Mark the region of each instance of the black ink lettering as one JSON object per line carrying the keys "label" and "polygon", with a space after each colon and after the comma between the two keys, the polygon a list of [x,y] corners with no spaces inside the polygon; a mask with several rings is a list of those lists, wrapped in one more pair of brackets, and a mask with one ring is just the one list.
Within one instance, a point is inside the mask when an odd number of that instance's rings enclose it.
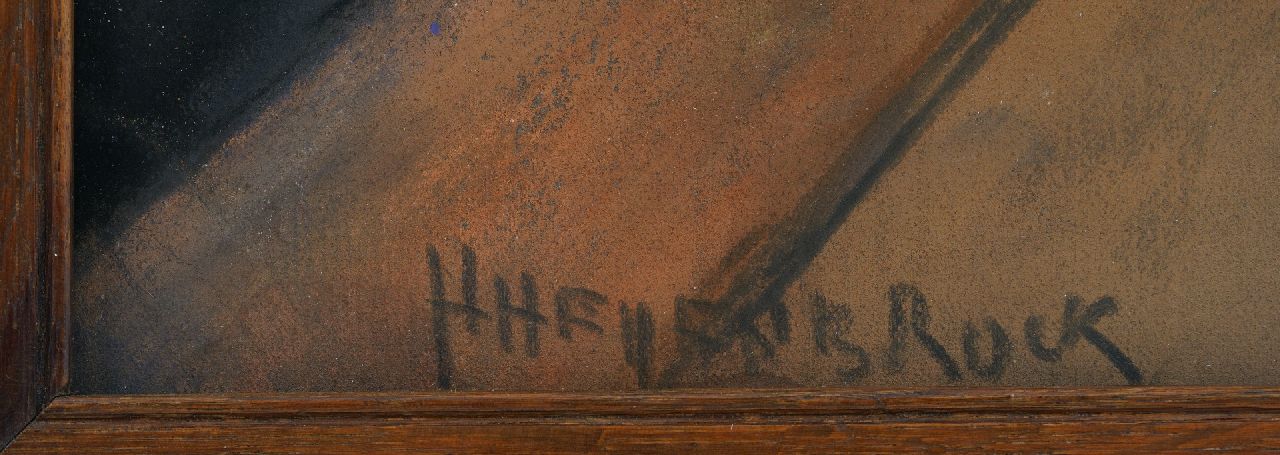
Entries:
{"label": "black ink lettering", "polygon": [[852,321],[851,311],[846,305],[831,305],[822,294],[815,292],[811,300],[813,307],[813,324],[815,348],[821,355],[828,356],[833,348],[841,353],[853,355],[856,359],[856,364],[855,368],[840,369],[839,373],[844,382],[851,383],[868,376],[871,371],[870,359],[866,351],[859,346],[847,340],[846,336]]}
{"label": "black ink lettering", "polygon": [[433,332],[437,361],[437,387],[447,390],[451,388],[452,372],[453,368],[452,355],[449,345],[447,327],[447,315],[442,272],[438,253],[434,246],[427,246],[430,279],[432,284],[432,296],[430,302],[432,310]]}
{"label": "black ink lettering", "polygon": [[708,332],[707,328],[711,326],[710,321],[725,317],[718,311],[721,307],[716,306],[712,301],[700,299],[690,299],[683,296],[677,296],[675,300],[675,330],[677,337],[677,348],[682,352],[697,353],[703,363],[709,362],[718,345],[717,339],[713,334]]}
{"label": "black ink lettering", "polygon": [[558,331],[561,338],[572,341],[572,327],[576,326],[584,328],[598,334],[603,334],[603,328],[589,319],[573,315],[573,309],[575,305],[583,309],[588,316],[594,316],[598,314],[598,308],[606,304],[607,300],[602,294],[586,288],[561,287],[555,295],[556,312]]}
{"label": "black ink lettering", "polygon": [[[704,299],[692,299],[678,295],[675,300],[675,325],[678,360],[663,373],[662,382],[667,385],[680,370],[686,369],[693,361],[700,360],[704,366],[710,361],[711,357],[724,350],[725,346],[737,343],[744,357],[744,370],[749,374],[758,374],[761,364],[761,359],[775,356],[774,346],[763,333],[759,324],[761,318],[767,315],[772,326],[772,333],[779,343],[787,343],[790,333],[789,311],[780,301],[770,296],[762,299],[762,310],[731,316],[725,312],[734,308],[724,302]],[[726,332],[719,332],[722,322],[731,326]]]}
{"label": "black ink lettering", "polygon": [[508,313],[512,307],[510,303],[510,291],[506,282],[502,277],[495,276],[494,283],[498,311],[497,320],[500,341],[501,345],[506,352],[512,352],[513,348],[513,344],[511,338],[511,328]]}
{"label": "black ink lettering", "polygon": [[738,328],[736,333],[744,359],[744,370],[749,374],[758,374],[764,360],[774,357],[776,353],[775,344],[766,337],[760,326],[760,318],[767,316],[775,339],[779,345],[784,344],[789,340],[790,329],[789,322],[790,317],[789,310],[779,301],[768,305],[767,310],[751,319],[747,313],[736,321]]}
{"label": "black ink lettering", "polygon": [[1062,329],[1056,347],[1046,347],[1043,342],[1043,322],[1038,315],[1029,316],[1025,325],[1025,333],[1030,351],[1040,360],[1051,362],[1061,361],[1064,350],[1075,346],[1081,337],[1097,348],[1122,374],[1130,385],[1137,385],[1143,383],[1143,375],[1133,362],[1112,342],[1093,326],[1103,317],[1116,314],[1118,308],[1113,298],[1105,295],[1080,312],[1082,298],[1070,294],[1066,299],[1062,321]]}
{"label": "black ink lettering", "polygon": [[[476,259],[474,251],[467,245],[464,245],[462,251],[462,282],[463,304],[470,308],[477,308],[477,296]],[[476,334],[478,330],[477,318],[469,316],[466,320],[466,326],[469,333]]]}
{"label": "black ink lettering", "polygon": [[790,314],[789,310],[783,302],[779,299],[774,304],[769,307],[768,312],[775,337],[779,344],[788,344],[790,337]]}
{"label": "black ink lettering", "polygon": [[744,370],[750,374],[757,374],[760,370],[763,360],[776,356],[776,349],[774,343],[769,340],[760,329],[760,318],[767,315],[775,339],[778,345],[785,344],[789,341],[790,329],[790,312],[780,299],[773,297],[766,297],[765,311],[752,319],[749,314],[744,313],[737,322],[741,327],[736,331],[740,339],[741,347],[744,357]]}
{"label": "black ink lettering", "polygon": [[[442,389],[452,388],[453,362],[448,330],[448,316],[450,312],[463,312],[469,328],[474,326],[477,318],[489,318],[488,314],[478,308],[474,303],[474,294],[470,303],[462,305],[446,300],[442,269],[439,254],[434,246],[428,244],[427,251],[430,280],[432,286],[430,304],[432,312],[432,325],[437,364],[437,386]],[[465,301],[466,295],[467,269],[474,273],[474,253],[470,253],[470,266],[467,259],[470,248],[464,247],[463,252],[464,272],[463,284]]]}
{"label": "black ink lettering", "polygon": [[647,305],[642,302],[637,304],[633,313],[624,302],[620,304],[625,362],[635,371],[639,388],[649,388],[652,384],[652,366],[654,346],[654,324],[651,313]]}
{"label": "black ink lettering", "polygon": [[980,334],[976,327],[970,322],[966,323],[963,333],[963,347],[967,367],[981,378],[992,380],[997,380],[1002,376],[1011,352],[1011,344],[1005,330],[992,318],[986,318],[987,330],[991,337],[992,343],[992,352],[990,364],[980,365],[978,341]]}
{"label": "black ink lettering", "polygon": [[521,285],[523,297],[523,307],[512,307],[510,291],[505,280],[500,277],[495,277],[495,289],[498,301],[498,316],[497,320],[500,340],[503,349],[508,352],[513,351],[512,332],[510,317],[515,316],[525,319],[525,333],[526,337],[525,352],[528,357],[535,357],[539,354],[538,325],[547,325],[546,318],[538,312],[538,298],[536,286],[532,277],[526,273],[521,273]]}
{"label": "black ink lettering", "polygon": [[911,332],[919,342],[925,346],[933,358],[943,369],[944,373],[950,381],[960,380],[961,375],[957,364],[940,343],[928,332],[929,316],[927,301],[922,293],[915,286],[903,283],[892,285],[888,294],[891,303],[890,314],[890,344],[888,352],[888,367],[891,372],[901,371],[905,363],[903,357],[908,337],[905,312],[903,303],[906,298],[911,298]]}

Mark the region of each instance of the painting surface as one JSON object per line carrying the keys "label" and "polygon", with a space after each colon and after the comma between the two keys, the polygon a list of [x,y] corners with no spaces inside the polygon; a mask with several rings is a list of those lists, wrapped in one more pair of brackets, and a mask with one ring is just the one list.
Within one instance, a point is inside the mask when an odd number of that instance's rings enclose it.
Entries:
{"label": "painting surface", "polygon": [[1176,2],[1155,10],[1136,2],[977,1],[877,2],[378,1],[204,2],[143,6],[98,0],[77,4],[77,210],[72,389],[90,393],[391,390],[629,390],[637,388],[963,385],[1273,384],[1279,370],[1276,296],[1280,291],[1280,154],[1280,6],[1266,2]]}

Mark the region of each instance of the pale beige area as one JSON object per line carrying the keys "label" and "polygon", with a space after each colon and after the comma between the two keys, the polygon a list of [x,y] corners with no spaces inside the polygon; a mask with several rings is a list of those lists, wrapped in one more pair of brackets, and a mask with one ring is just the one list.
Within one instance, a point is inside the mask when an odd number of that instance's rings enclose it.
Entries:
{"label": "pale beige area", "polygon": [[[1039,2],[910,149],[855,210],[786,298],[798,325],[793,340],[766,370],[804,384],[840,384],[834,370],[851,360],[842,354],[814,363],[808,299],[814,291],[853,308],[854,340],[871,352],[876,371],[863,385],[923,385],[948,383],[924,350],[912,340],[905,372],[891,376],[883,368],[888,338],[888,288],[895,282],[918,284],[932,303],[932,332],[964,369],[960,335],[964,322],[993,317],[1008,330],[1014,346],[1012,361],[999,385],[1124,384],[1124,379],[1097,351],[1083,341],[1058,364],[1037,361],[1027,350],[1022,324],[1033,313],[1047,319],[1049,342],[1055,341],[1065,294],[1079,294],[1088,304],[1104,294],[1116,298],[1120,313],[1104,318],[1097,328],[1125,351],[1153,384],[1275,384],[1280,374],[1280,234],[1280,7],[1272,2]],[[959,385],[990,385],[967,371]]]}

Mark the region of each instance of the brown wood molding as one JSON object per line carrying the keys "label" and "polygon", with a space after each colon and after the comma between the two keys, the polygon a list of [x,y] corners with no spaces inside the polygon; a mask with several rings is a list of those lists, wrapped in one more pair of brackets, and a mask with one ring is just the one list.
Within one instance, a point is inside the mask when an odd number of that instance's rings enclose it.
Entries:
{"label": "brown wood molding", "polygon": [[4,219],[0,226],[0,447],[18,433],[67,382],[67,331],[69,286],[71,80],[71,0],[7,0],[0,3],[0,119],[0,205]]}
{"label": "brown wood molding", "polygon": [[595,393],[501,392],[312,393],[196,395],[107,395],[58,397],[45,411],[41,420],[186,419],[230,418],[245,419],[362,417],[367,418],[477,418],[550,419],[587,417],[636,418],[681,416],[695,418],[860,416],[919,414],[1017,414],[1258,413],[1280,413],[1280,388],[1208,387],[1121,387],[1113,388],[978,389],[960,388],[916,389],[871,389],[755,390],[731,389],[609,394]]}
{"label": "brown wood molding", "polygon": [[431,393],[125,396],[69,396],[56,399],[12,447],[9,453],[268,453],[534,452],[667,451],[682,448],[699,452],[881,451],[981,451],[1030,452],[1053,451],[1107,452],[1220,450],[1249,451],[1280,448],[1280,388],[1139,387],[1135,388],[969,389],[717,390],[622,394],[558,393]]}

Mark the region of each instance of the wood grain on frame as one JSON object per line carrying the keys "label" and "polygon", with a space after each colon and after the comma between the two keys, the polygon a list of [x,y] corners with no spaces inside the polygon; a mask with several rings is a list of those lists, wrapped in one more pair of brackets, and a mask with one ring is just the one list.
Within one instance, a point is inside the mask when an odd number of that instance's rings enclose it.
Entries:
{"label": "wood grain on frame", "polygon": [[1250,451],[1280,448],[1280,389],[1134,388],[1096,389],[1061,388],[1057,389],[808,390],[788,391],[734,390],[629,394],[531,393],[483,393],[88,396],[58,398],[9,451],[14,454],[55,453],[74,447],[78,453],[297,453],[548,452],[575,453],[608,451],[645,452],[684,450],[721,453],[871,451],[876,452],[963,451],[1002,452],[1164,452],[1213,450]]}
{"label": "wood grain on frame", "polygon": [[67,382],[66,326],[69,283],[70,149],[70,2],[61,0],[8,0],[0,4],[0,122],[0,213],[5,218],[0,226],[0,446],[11,440]]}

